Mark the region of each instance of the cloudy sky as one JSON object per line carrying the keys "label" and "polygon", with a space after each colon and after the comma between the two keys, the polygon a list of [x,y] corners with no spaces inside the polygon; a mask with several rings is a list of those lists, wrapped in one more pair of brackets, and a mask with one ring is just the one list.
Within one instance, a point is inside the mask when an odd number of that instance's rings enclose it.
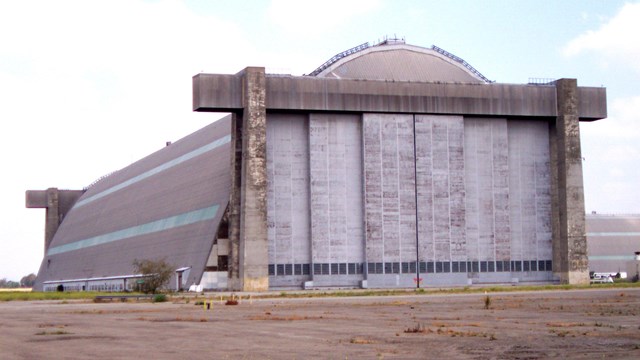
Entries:
{"label": "cloudy sky", "polygon": [[0,1],[0,185],[4,192],[0,207],[0,277],[15,280],[38,270],[43,254],[44,209],[24,209],[25,189],[82,189],[101,176],[121,168],[216,120],[220,115],[191,112],[191,77],[199,72],[234,73],[247,66],[265,66],[269,72],[307,74],[335,54],[365,42],[374,43],[386,37],[404,37],[409,44],[427,47],[436,45],[466,60],[491,80],[509,83],[527,83],[529,78],[577,78],[579,85],[607,87],[609,119],[581,125],[585,182],[586,210],[604,213],[640,213],[640,41],[640,2],[583,0],[479,1],[332,0],[316,1],[288,0],[256,1],[116,1]]}

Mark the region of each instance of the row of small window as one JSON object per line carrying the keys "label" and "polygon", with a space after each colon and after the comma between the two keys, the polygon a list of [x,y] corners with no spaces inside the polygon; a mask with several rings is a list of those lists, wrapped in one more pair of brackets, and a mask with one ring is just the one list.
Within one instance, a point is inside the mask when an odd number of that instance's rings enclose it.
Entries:
{"label": "row of small window", "polygon": [[419,273],[451,273],[482,272],[507,272],[552,271],[552,260],[522,260],[511,261],[507,260],[505,261],[462,261],[440,262],[403,262],[381,263],[367,263],[367,273],[372,274],[412,274],[416,273],[416,266],[419,266]]}
{"label": "row of small window", "polygon": [[[504,261],[463,261],[441,262],[403,262],[373,263],[317,263],[313,264],[313,275],[346,275],[367,273],[372,274],[415,274],[417,265],[420,273],[451,273],[482,272],[519,272],[542,271],[552,271],[552,260],[508,260]],[[311,264],[270,264],[268,268],[269,276],[306,275],[310,275]]]}
{"label": "row of small window", "polygon": [[[317,275],[338,275],[363,274],[363,263],[315,263],[313,266],[313,273]],[[310,275],[311,268],[311,264],[270,264],[268,267],[268,272],[270,276],[304,275]]]}

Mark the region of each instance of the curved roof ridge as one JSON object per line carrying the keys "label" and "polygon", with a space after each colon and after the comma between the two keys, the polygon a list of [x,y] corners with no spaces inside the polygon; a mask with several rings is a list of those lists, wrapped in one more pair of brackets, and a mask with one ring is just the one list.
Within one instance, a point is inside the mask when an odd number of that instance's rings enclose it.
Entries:
{"label": "curved roof ridge", "polygon": [[[337,71],[340,67],[343,73],[350,72],[353,77],[362,79],[421,81],[441,81],[464,82],[469,81],[473,82],[494,83],[467,62],[461,58],[441,48],[434,45],[429,48],[406,44],[402,41],[389,42],[385,41],[372,46],[367,42],[346,50],[335,55],[313,71],[307,76],[328,77],[341,77]],[[395,70],[381,59],[371,60],[376,54],[395,50],[399,54],[404,51],[435,57],[444,62],[436,65],[432,59],[430,64],[434,65],[434,70],[427,74],[404,76],[409,78],[396,79],[392,74]],[[393,62],[399,66],[414,67],[405,71],[409,73],[423,72],[427,71],[425,64],[420,64],[421,68],[414,68],[418,65],[414,59],[410,59],[405,55],[395,55],[406,61],[405,63]],[[356,66],[356,70],[348,68],[356,63],[347,64],[356,60],[361,59],[369,55],[369,64]],[[386,69],[387,74],[380,73]],[[468,75],[462,75],[462,71]],[[375,65],[370,68],[365,67]],[[451,72],[456,72],[456,75]]]}

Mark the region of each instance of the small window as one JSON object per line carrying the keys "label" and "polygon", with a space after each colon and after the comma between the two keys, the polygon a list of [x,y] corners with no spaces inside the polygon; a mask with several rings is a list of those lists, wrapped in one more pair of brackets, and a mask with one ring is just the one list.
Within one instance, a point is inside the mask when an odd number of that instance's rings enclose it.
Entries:
{"label": "small window", "polygon": [[460,267],[459,271],[462,272],[467,272],[467,262],[461,261],[460,263]]}
{"label": "small window", "polygon": [[323,263],[322,266],[322,275],[330,275],[330,274],[329,267],[330,269],[330,264],[327,263]]}
{"label": "small window", "polygon": [[451,263],[449,262],[443,262],[443,272],[448,273],[452,270],[449,268],[451,267]]}
{"label": "small window", "polygon": [[271,276],[275,276],[275,265],[273,264],[269,264],[268,267],[268,275]]}
{"label": "small window", "polygon": [[348,274],[347,273],[347,264],[345,263],[340,263],[339,266],[339,274],[344,275]]}
{"label": "small window", "polygon": [[488,271],[491,272],[495,272],[495,262],[493,261],[489,261],[488,264]]}
{"label": "small window", "polygon": [[389,274],[392,273],[392,263],[384,263],[384,272],[385,274]]}
{"label": "small window", "polygon": [[331,274],[337,275],[338,273],[339,275],[339,264],[332,263],[334,264],[331,264]]}
{"label": "small window", "polygon": [[228,256],[226,255],[219,255],[218,258],[218,271],[228,271]]}
{"label": "small window", "polygon": [[434,273],[434,263],[432,262],[427,262],[426,265],[426,272],[429,273]]}

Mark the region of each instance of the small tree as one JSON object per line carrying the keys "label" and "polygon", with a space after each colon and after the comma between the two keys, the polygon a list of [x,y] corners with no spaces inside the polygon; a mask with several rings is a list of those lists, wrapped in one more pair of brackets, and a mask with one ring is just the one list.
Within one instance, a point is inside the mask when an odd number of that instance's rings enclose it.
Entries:
{"label": "small tree", "polygon": [[23,277],[20,282],[20,285],[23,287],[33,287],[34,284],[36,279],[36,275],[33,273]]}
{"label": "small tree", "polygon": [[143,283],[139,285],[139,290],[145,293],[156,293],[157,291],[168,283],[174,271],[174,267],[168,263],[167,264],[166,257],[158,260],[153,260],[145,259],[141,260],[135,259],[133,263],[134,269],[135,272],[144,276]]}

